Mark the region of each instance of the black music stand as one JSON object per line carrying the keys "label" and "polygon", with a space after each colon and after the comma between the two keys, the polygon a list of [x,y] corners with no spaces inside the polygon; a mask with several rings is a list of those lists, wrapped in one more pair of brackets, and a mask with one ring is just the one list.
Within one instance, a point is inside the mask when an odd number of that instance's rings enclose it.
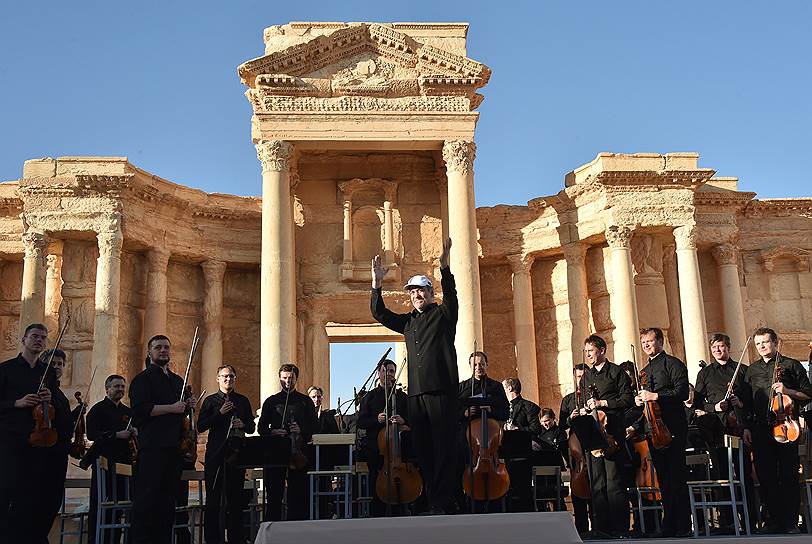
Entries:
{"label": "black music stand", "polygon": [[249,437],[230,438],[226,447],[236,454],[231,464],[236,467],[245,469],[260,468],[284,468],[289,466],[291,450],[290,437],[264,436],[247,436]]}
{"label": "black music stand", "polygon": [[591,415],[585,415],[576,417],[570,420],[570,427],[577,437],[584,452],[607,448],[608,444],[601,433],[597,421]]}
{"label": "black music stand", "polygon": [[530,431],[522,430],[509,430],[503,431],[502,442],[499,451],[500,457],[506,460],[526,459],[532,457],[532,437]]}

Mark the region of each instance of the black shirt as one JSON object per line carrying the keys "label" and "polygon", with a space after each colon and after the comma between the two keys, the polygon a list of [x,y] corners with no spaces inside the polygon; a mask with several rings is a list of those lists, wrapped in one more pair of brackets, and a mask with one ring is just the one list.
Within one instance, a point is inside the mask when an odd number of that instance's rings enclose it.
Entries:
{"label": "black shirt", "polygon": [[317,428],[314,434],[336,434],[340,433],[336,419],[336,410],[330,409],[328,410],[323,410],[317,413]]}
{"label": "black shirt", "polygon": [[549,465],[553,465],[557,464],[563,467],[569,464],[567,460],[569,452],[566,433],[559,425],[554,425],[549,429],[540,426],[540,432],[534,436],[534,440],[541,446],[541,451],[534,456],[538,458],[540,464]]}
{"label": "black shirt", "polygon": [[[377,386],[369,392],[362,398],[358,416],[358,427],[365,430],[367,438],[366,443],[367,451],[373,454],[377,454],[378,450],[377,443],[377,437],[380,430],[385,427],[385,423],[379,423],[377,417],[379,413],[385,413],[385,396],[383,387]],[[407,395],[399,389],[395,394],[395,406],[397,413],[408,423],[408,411]]]}
{"label": "black shirt", "polygon": [[404,335],[408,357],[408,396],[414,396],[426,393],[441,392],[453,394],[458,383],[457,356],[454,345],[458,312],[458,303],[454,278],[449,268],[441,268],[442,304],[431,303],[421,312],[414,310],[406,314],[396,314],[386,308],[380,288],[372,289],[371,298],[371,310],[373,318],[388,328]]}
{"label": "black shirt", "polygon": [[232,416],[241,420],[244,425],[243,431],[247,434],[252,434],[256,428],[251,405],[248,398],[234,391],[228,395],[235,408],[227,413],[223,414],[219,411],[225,401],[226,396],[221,390],[217,393],[207,396],[201,406],[197,423],[198,431],[202,433],[208,431],[205,456],[206,463],[221,463],[223,451],[227,441]]}
{"label": "black shirt", "polygon": [[576,398],[575,391],[564,396],[561,401],[559,417],[559,424],[562,430],[565,431],[569,429],[570,417],[571,413],[576,407]]}
{"label": "black shirt", "polygon": [[458,388],[458,398],[461,402],[459,403],[460,417],[461,422],[468,423],[464,415],[466,408],[464,400],[472,397],[481,396],[490,399],[491,410],[488,416],[502,422],[507,421],[509,414],[509,404],[503,387],[501,383],[486,376],[484,382],[473,377],[459,383]]}
{"label": "black shirt", "polygon": [[[761,357],[750,364],[745,375],[744,382],[749,388],[749,394],[747,399],[742,399],[749,411],[754,417],[754,423],[758,425],[769,424],[768,413],[770,413],[770,393],[773,382],[773,374],[775,366],[775,356],[765,363]],[[787,387],[803,393],[812,398],[812,386],[805,370],[799,361],[779,354],[781,372],[780,381]],[[793,400],[793,416],[797,417],[799,409],[799,401]]]}
{"label": "black shirt", "polygon": [[169,370],[165,373],[161,367],[151,362],[146,369],[134,377],[130,385],[129,394],[134,420],[133,425],[138,428],[139,436],[139,447],[143,448],[160,447],[179,447],[183,426],[184,414],[165,414],[157,416],[150,415],[154,406],[173,404],[181,400],[181,392],[183,385],[183,379]]}
{"label": "black shirt", "polygon": [[539,420],[540,407],[531,401],[530,401],[519,396],[509,401],[509,409],[508,420],[520,430],[529,431],[533,437],[539,436],[543,428]]}
{"label": "black shirt", "polygon": [[[0,439],[27,440],[34,426],[33,408],[15,408],[14,403],[25,395],[37,393],[46,365],[43,361],[38,361],[33,368],[19,353],[18,356],[0,364]],[[51,392],[55,413],[54,426],[59,436],[60,443],[69,442],[72,434],[72,420],[68,401],[59,388],[54,371],[50,368],[45,380],[45,385]]]}
{"label": "black shirt", "polygon": [[[285,412],[285,405],[287,394],[284,390],[267,398],[263,404],[258,426],[259,435],[269,435],[272,429],[286,428],[292,423],[296,423],[300,428],[302,437],[305,442],[309,442],[318,425],[314,406],[310,397],[295,390],[290,392],[287,405],[287,412]],[[283,413],[284,415],[284,427],[283,424]]]}
{"label": "black shirt", "polygon": [[86,420],[87,436],[89,440],[93,441],[99,455],[103,456],[113,462],[125,463],[130,462],[129,439],[120,439],[115,437],[116,433],[126,429],[132,415],[131,409],[121,402],[117,404],[106,397],[91,407],[87,414]]}
{"label": "black shirt", "polygon": [[684,436],[687,431],[687,422],[685,418],[685,407],[683,403],[689,396],[689,386],[687,368],[681,360],[664,352],[660,352],[654,357],[650,359],[648,363],[640,372],[645,373],[648,383],[645,389],[659,394],[657,402],[660,407],[664,422],[672,434],[679,434]]}
{"label": "black shirt", "polygon": [[625,410],[634,404],[634,398],[629,377],[621,367],[607,360],[598,371],[595,366],[587,369],[582,379],[585,384],[588,398],[590,396],[589,389],[594,385],[597,390],[597,399],[607,401],[608,406],[600,409],[614,416],[623,414]]}
{"label": "black shirt", "polygon": [[[697,397],[702,400],[704,411],[711,413],[715,411],[715,405],[724,400],[727,393],[728,386],[733,377],[738,362],[729,359],[724,365],[715,360],[703,368],[698,373],[695,386]],[[748,366],[744,365],[739,370],[733,390],[734,394],[741,394],[746,386],[744,380]]]}

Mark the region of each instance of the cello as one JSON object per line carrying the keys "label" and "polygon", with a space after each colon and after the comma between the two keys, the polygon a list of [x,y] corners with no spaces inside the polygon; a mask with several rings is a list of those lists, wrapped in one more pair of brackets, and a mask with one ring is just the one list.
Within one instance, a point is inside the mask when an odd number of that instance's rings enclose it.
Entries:
{"label": "cello", "polygon": [[393,505],[407,504],[415,501],[423,491],[423,481],[418,469],[411,463],[402,459],[401,425],[392,421],[397,415],[397,389],[396,384],[401,372],[406,365],[402,364],[395,379],[395,384],[384,384],[385,398],[385,427],[380,430],[377,437],[378,450],[384,458],[384,463],[376,478],[376,493],[380,500],[387,505],[388,510]]}
{"label": "cello", "polygon": [[[502,427],[498,421],[488,416],[484,403],[477,417],[470,419],[466,432],[466,437],[470,448],[471,456],[463,477],[463,490],[474,501],[489,501],[501,498],[506,494],[510,486],[510,479],[504,462],[499,459],[498,452],[502,439]],[[474,383],[475,379],[472,375],[471,399],[474,399]],[[486,398],[484,380],[482,380],[482,399]]]}
{"label": "cello", "polygon": [[[770,410],[773,415],[772,431],[774,439],[779,443],[796,442],[800,436],[800,429],[797,421],[793,420],[793,401],[789,396],[771,389],[770,402]],[[778,383],[781,379],[782,370],[780,366],[781,356],[777,351],[774,365],[773,378],[773,383]]]}
{"label": "cello", "polygon": [[[54,446],[58,440],[58,434],[53,424],[56,413],[54,405],[49,401],[43,400],[33,408],[32,415],[34,422],[34,427],[28,438],[28,443],[33,447],[45,448]],[[68,314],[50,354],[38,388],[37,393],[45,387],[45,380],[49,370],[52,366],[53,358],[70,321],[71,316]]]}
{"label": "cello", "polygon": [[[649,437],[651,441],[651,445],[656,449],[663,449],[669,447],[672,441],[672,436],[663,419],[660,407],[656,400],[643,401],[643,411],[649,427]],[[637,372],[636,353],[633,345],[632,348],[632,355],[635,371],[639,376],[639,390],[643,391],[647,390],[648,384],[648,375],[643,371]]]}
{"label": "cello", "polygon": [[[570,462],[570,486],[573,496],[583,499],[587,499],[591,498],[591,488],[585,455],[581,444],[575,432],[570,428],[568,440],[568,446]],[[575,375],[576,370],[573,366],[573,381],[575,385],[575,389],[574,393],[575,397],[576,408],[580,411],[581,405],[579,385]]]}
{"label": "cello", "polygon": [[[86,430],[86,413],[87,405],[82,398],[81,392],[76,391],[74,395],[80,407],[78,416],[74,425],[73,436],[70,446],[70,456],[80,461],[87,453]],[[86,400],[89,396],[89,391],[95,377],[97,367],[94,367],[85,395]]]}

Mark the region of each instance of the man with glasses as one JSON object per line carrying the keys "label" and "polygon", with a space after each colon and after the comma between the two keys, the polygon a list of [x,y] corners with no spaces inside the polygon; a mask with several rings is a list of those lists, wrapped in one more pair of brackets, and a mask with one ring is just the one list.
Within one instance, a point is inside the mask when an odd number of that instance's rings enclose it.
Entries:
{"label": "man with glasses", "polygon": [[224,530],[228,529],[228,541],[242,543],[244,539],[242,523],[242,512],[246,505],[244,490],[245,470],[230,464],[227,459],[228,450],[227,443],[230,436],[250,434],[255,430],[252,408],[249,399],[235,391],[236,372],[233,366],[225,364],[218,368],[217,374],[218,392],[205,398],[201,407],[198,422],[198,432],[208,432],[205,455],[204,470],[207,494],[206,498],[204,522],[205,526],[205,542],[212,544],[224,543]]}

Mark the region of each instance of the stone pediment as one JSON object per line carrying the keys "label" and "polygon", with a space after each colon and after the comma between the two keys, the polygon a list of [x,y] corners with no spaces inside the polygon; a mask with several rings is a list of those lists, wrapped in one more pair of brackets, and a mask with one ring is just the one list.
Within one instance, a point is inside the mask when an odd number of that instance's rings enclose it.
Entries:
{"label": "stone pediment", "polygon": [[[383,24],[360,23],[346,26],[326,35],[320,35],[244,63],[237,69],[242,81],[249,87],[247,94],[256,111],[324,110],[331,111],[366,109],[395,110],[468,111],[475,109],[483,98],[475,91],[486,84],[491,74],[488,67],[469,58],[417,39]],[[311,99],[335,99],[344,97],[370,97],[366,100],[356,99],[323,102],[316,105]],[[378,99],[401,99],[387,104]]]}

